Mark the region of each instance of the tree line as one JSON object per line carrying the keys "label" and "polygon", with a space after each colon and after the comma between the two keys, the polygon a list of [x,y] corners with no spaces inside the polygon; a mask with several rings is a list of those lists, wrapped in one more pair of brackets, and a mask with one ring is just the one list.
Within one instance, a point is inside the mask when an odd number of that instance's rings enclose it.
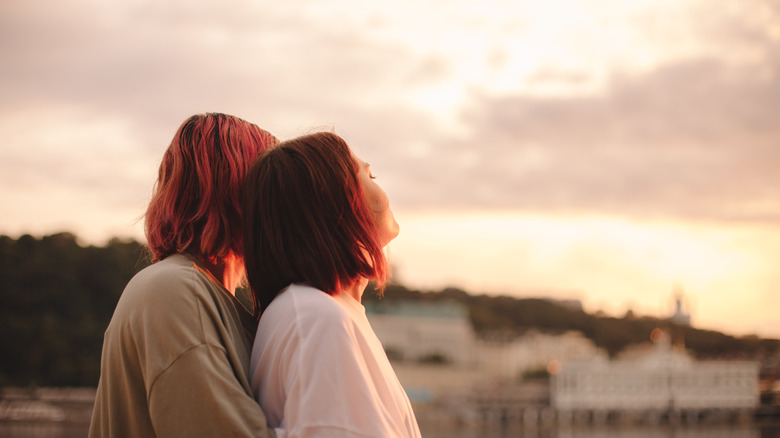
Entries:
{"label": "tree line", "polygon": [[60,233],[39,238],[24,235],[15,240],[7,236],[0,236],[0,352],[0,385],[96,386],[99,378],[99,363],[103,335],[122,290],[131,277],[149,263],[144,246],[134,241],[112,240],[102,247],[80,245],[75,235],[68,233]]}
{"label": "tree line", "polygon": [[[26,234],[17,239],[0,235],[0,386],[96,386],[99,378],[99,364],[103,335],[123,288],[134,274],[150,263],[145,245],[136,241],[113,239],[103,246],[81,246],[73,233],[60,233],[37,238]],[[399,285],[388,285],[381,300],[457,301],[466,307],[472,325],[479,337],[498,333],[518,336],[530,329],[553,333],[576,329],[613,355],[629,345],[647,341],[653,328],[667,327],[684,336],[686,346],[701,358],[716,357],[758,358],[780,352],[780,340],[754,337],[735,337],[717,332],[677,326],[656,318],[627,316],[618,318],[595,315],[545,299],[521,299],[505,296],[473,295],[456,288],[433,291],[411,290]],[[365,300],[377,300],[377,295],[370,287],[363,296]]]}
{"label": "tree line", "polygon": [[[439,291],[427,291],[410,290],[400,285],[388,285],[383,293],[382,301],[415,300],[433,302],[444,300],[459,302],[467,308],[471,324],[478,336],[488,337],[496,334],[504,338],[520,336],[531,329],[554,334],[572,330],[580,332],[613,357],[631,345],[650,342],[651,332],[657,328],[667,330],[674,340],[681,343],[698,359],[752,359],[759,360],[780,356],[780,339],[764,339],[754,336],[735,337],[718,331],[698,329],[694,327],[676,324],[667,319],[645,316],[637,316],[630,312],[620,318],[599,314],[592,314],[567,303],[543,298],[523,298],[489,295],[473,295],[457,288],[449,288]],[[377,293],[365,293],[363,300],[376,300]]]}

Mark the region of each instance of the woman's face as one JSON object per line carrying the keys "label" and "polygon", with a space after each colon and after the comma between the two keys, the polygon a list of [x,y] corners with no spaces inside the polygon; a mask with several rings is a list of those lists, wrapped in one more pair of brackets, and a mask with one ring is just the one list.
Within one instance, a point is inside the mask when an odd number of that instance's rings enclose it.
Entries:
{"label": "woman's face", "polygon": [[362,187],[363,192],[368,208],[374,213],[374,223],[377,229],[381,246],[384,247],[399,234],[399,226],[395,219],[390,206],[389,200],[385,192],[376,182],[371,172],[370,165],[359,158],[352,153],[353,158],[358,165],[358,179]]}

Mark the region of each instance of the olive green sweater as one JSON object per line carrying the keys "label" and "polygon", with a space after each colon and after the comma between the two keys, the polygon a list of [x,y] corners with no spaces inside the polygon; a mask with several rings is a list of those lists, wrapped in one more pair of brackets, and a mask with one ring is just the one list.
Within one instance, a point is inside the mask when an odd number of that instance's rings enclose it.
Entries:
{"label": "olive green sweater", "polygon": [[101,362],[101,375],[88,437],[273,437],[273,431],[267,428],[265,415],[253,398],[248,379],[249,356],[256,325],[249,311],[205,270],[197,266],[193,259],[183,255],[173,255],[142,270],[129,282],[120,299],[105,334]]}

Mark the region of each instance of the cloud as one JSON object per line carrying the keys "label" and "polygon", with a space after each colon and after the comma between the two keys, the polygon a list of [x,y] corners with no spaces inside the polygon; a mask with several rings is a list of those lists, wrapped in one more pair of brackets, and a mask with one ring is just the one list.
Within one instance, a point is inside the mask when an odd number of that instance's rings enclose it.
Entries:
{"label": "cloud", "polygon": [[[410,163],[404,169],[410,185],[432,186],[427,191],[403,194],[398,202],[452,208],[490,207],[498,209],[568,210],[615,214],[777,221],[780,217],[780,187],[776,170],[780,160],[780,128],[775,122],[780,93],[780,56],[773,54],[756,68],[754,64],[738,65],[714,58],[689,59],[662,66],[643,74],[615,74],[602,94],[570,97],[501,96],[477,95],[462,117],[472,135],[464,139],[436,138],[432,147],[438,172],[432,177],[425,163]],[[768,49],[772,41],[762,41]]]}
{"label": "cloud", "polygon": [[[0,53],[5,61],[0,67],[0,132],[6,143],[0,151],[0,179],[6,187],[43,200],[50,186],[80,194],[81,202],[116,206],[121,199],[134,206],[147,197],[159,158],[180,122],[195,112],[216,111],[235,113],[285,138],[319,127],[332,128],[345,136],[374,168],[398,209],[578,211],[614,214],[769,220],[778,219],[778,130],[775,119],[780,71],[777,50],[778,7],[757,2],[744,7],[715,8],[706,3],[689,2],[688,18],[665,27],[661,7],[652,20],[636,24],[649,39],[681,39],[664,64],[621,69],[619,51],[599,59],[615,62],[584,69],[537,54],[544,62],[523,78],[524,51],[547,39],[543,24],[519,15],[480,13],[475,9],[451,10],[452,20],[426,26],[427,17],[439,16],[439,10],[425,9],[407,21],[408,11],[389,7],[343,8],[344,13],[309,2],[228,5],[209,2],[133,2],[114,4],[75,0],[71,2],[12,2],[3,5],[0,17]],[[502,82],[500,94],[487,80],[480,84],[483,73]],[[610,35],[594,33],[589,41],[603,42]],[[463,95],[434,102],[439,93]],[[589,28],[575,20],[579,33]]]}
{"label": "cloud", "polygon": [[0,47],[5,59],[0,87],[6,110],[20,106],[67,106],[77,111],[91,110],[102,116],[108,114],[129,118],[144,132],[170,132],[176,124],[192,113],[206,111],[220,111],[238,113],[287,128],[295,124],[284,120],[306,120],[338,106],[364,106],[381,101],[387,90],[387,74],[399,69],[399,76],[412,67],[396,62],[408,57],[403,48],[390,42],[367,41],[359,37],[360,26],[319,20],[293,8],[273,7],[258,9],[248,6],[233,8],[220,4],[194,2],[182,8],[141,2],[135,7],[103,7],[91,1],[61,6],[57,3],[39,10],[29,4],[12,5],[0,23],[4,41]]}

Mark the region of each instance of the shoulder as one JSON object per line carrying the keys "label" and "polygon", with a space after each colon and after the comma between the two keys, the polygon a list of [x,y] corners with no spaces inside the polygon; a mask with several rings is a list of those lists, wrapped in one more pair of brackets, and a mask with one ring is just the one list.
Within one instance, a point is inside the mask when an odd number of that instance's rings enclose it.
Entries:
{"label": "shoulder", "polygon": [[214,301],[207,296],[211,294],[190,260],[180,255],[174,255],[147,267],[136,274],[127,284],[117,304],[111,324],[131,324],[155,322],[156,324],[181,323],[183,318],[194,323],[198,317],[198,309],[203,302]]}
{"label": "shoulder", "polygon": [[140,271],[129,281],[122,295],[123,299],[133,300],[146,307],[151,307],[155,305],[163,305],[175,302],[180,304],[182,299],[190,299],[201,296],[213,295],[215,286],[209,279],[196,268],[193,261],[182,255],[177,254],[151,265]]}
{"label": "shoulder", "polygon": [[342,331],[351,327],[351,319],[349,314],[346,310],[335,298],[320,290],[305,285],[293,284],[281,292],[271,303],[261,316],[257,333],[261,333],[265,330],[278,332],[291,330],[301,336],[305,336],[319,333],[320,335],[337,330]]}
{"label": "shoulder", "polygon": [[173,287],[181,286],[190,281],[196,270],[192,262],[182,255],[172,255],[141,270],[131,279],[126,288],[136,293],[143,293],[144,291],[166,289]]}
{"label": "shoulder", "polygon": [[316,319],[329,318],[340,318],[346,315],[345,309],[330,295],[318,289],[308,286],[297,284],[293,284],[283,291],[277,298],[273,300],[267,311],[270,313],[275,313],[282,309],[286,309],[294,312],[296,316],[303,318],[312,318]]}

